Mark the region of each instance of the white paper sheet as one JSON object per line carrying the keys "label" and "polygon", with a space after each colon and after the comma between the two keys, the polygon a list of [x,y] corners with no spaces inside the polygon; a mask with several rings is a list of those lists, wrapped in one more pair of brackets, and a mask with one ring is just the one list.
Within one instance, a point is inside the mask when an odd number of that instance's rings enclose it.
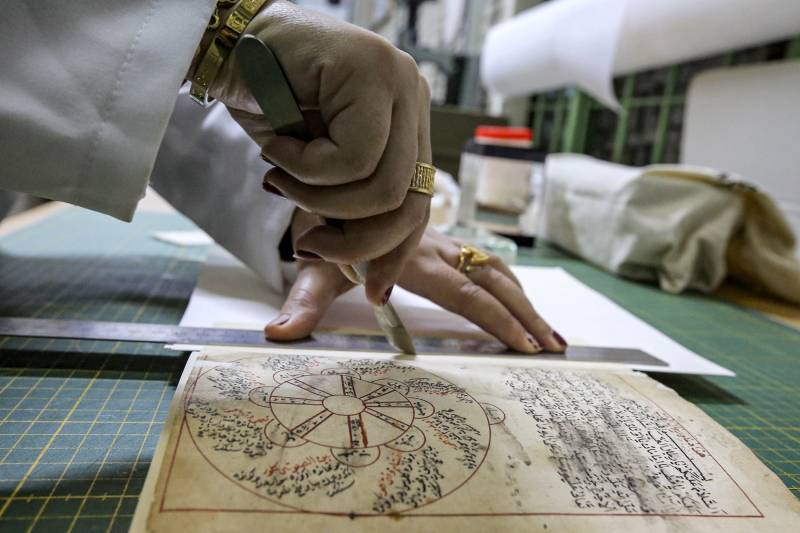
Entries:
{"label": "white paper sheet", "polygon": [[506,96],[515,96],[576,84],[610,107],[619,108],[610,83],[614,75],[653,68],[793,36],[800,30],[800,2],[793,0],[559,0],[539,4],[493,27],[487,35],[481,58],[481,78],[489,89]]}
{"label": "white paper sheet", "polygon": [[178,246],[186,247],[201,246],[205,246],[213,244],[213,240],[208,234],[201,230],[187,230],[183,231],[153,231],[150,236],[157,240]]}
{"label": "white paper sheet", "polygon": [[[560,268],[512,267],[539,312],[573,345],[639,348],[668,363],[669,367],[631,366],[645,371],[733,376],[732,372],[692,352],[577,280]],[[274,293],[253,273],[221,248],[215,246],[210,253],[181,322],[183,326],[210,327],[232,326],[259,329],[277,315],[284,296]],[[472,337],[485,335],[480,329],[461,317],[442,309],[429,301],[397,287],[393,293],[392,301],[412,335],[444,335],[452,337]],[[334,303],[320,324],[322,330],[380,331],[361,287],[356,287]],[[517,365],[521,357],[514,356]]]}

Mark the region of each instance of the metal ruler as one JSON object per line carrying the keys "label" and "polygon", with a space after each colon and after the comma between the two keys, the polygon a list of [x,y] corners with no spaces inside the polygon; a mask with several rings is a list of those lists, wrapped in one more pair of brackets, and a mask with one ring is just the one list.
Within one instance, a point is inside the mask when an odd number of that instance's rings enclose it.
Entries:
{"label": "metal ruler", "polygon": [[[211,346],[234,346],[282,348],[304,348],[354,351],[397,352],[382,335],[348,335],[324,333],[316,333],[307,338],[289,342],[275,342],[266,340],[261,330],[186,327],[169,325],[95,321],[0,317],[0,336],[151,343]],[[569,346],[565,354],[547,353],[538,354],[534,357],[549,360],[618,363],[631,365],[668,366],[663,361],[641,350],[624,348],[577,346]],[[414,337],[418,352],[434,354],[487,355],[517,355],[497,340],[471,340],[433,337]]]}

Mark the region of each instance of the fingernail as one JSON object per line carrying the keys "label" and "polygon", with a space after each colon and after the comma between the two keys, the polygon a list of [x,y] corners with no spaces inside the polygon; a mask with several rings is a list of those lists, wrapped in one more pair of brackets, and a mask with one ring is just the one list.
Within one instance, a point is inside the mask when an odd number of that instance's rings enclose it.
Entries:
{"label": "fingernail", "polygon": [[388,302],[394,287],[394,285],[393,285],[388,289],[387,289],[382,298],[380,302],[382,306],[387,304]]}
{"label": "fingernail", "polygon": [[309,261],[321,261],[322,257],[312,252],[303,250],[296,250],[293,255],[297,259]]}
{"label": "fingernail", "polygon": [[263,189],[268,192],[276,195],[285,198],[285,195],[278,189],[268,182],[264,181],[262,185]]}
{"label": "fingernail", "polygon": [[531,334],[527,334],[527,339],[532,348],[534,353],[538,352],[542,350],[542,348],[539,344],[534,338]]}
{"label": "fingernail", "polygon": [[568,343],[565,340],[558,332],[554,330],[553,333],[554,338],[556,339],[563,349],[565,349],[568,347]]}
{"label": "fingernail", "polygon": [[274,320],[269,323],[269,325],[278,326],[282,325],[289,321],[291,317],[291,315],[284,313],[275,318]]}

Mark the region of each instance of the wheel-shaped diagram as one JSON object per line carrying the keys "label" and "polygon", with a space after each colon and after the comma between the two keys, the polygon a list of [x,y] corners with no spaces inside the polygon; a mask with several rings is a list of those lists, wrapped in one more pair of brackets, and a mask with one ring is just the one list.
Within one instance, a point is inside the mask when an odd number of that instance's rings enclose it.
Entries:
{"label": "wheel-shaped diagram", "polygon": [[495,411],[481,405],[463,389],[425,369],[381,361],[370,362],[363,359],[304,358],[252,356],[231,365],[211,368],[197,375],[186,402],[186,422],[196,448],[218,472],[242,488],[281,506],[303,511],[363,515],[405,512],[434,502],[459,489],[478,471],[490,446],[492,424],[500,420]]}
{"label": "wheel-shaped diagram", "polygon": [[328,374],[303,376],[291,379],[274,388],[269,398],[269,405],[276,420],[290,433],[316,444],[332,448],[345,448],[356,449],[379,446],[399,438],[411,428],[415,418],[413,404],[390,385],[369,382],[349,374]]}

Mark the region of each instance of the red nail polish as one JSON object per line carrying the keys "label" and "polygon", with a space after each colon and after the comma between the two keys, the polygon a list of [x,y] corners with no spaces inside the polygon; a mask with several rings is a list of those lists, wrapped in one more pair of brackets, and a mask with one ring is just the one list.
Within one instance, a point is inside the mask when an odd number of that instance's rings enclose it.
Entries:
{"label": "red nail polish", "polygon": [[296,250],[294,254],[294,258],[298,259],[310,261],[319,261],[323,259],[320,256],[312,252],[303,250]]}
{"label": "red nail polish", "polygon": [[276,195],[285,198],[285,195],[278,189],[268,182],[264,181],[262,185],[263,189],[268,192]]}
{"label": "red nail polish", "polygon": [[386,305],[388,302],[394,287],[394,285],[393,285],[388,289],[387,289],[383,296],[381,300],[381,305]]}
{"label": "red nail polish", "polygon": [[295,254],[294,252],[293,257],[296,261],[302,261],[316,263],[314,262],[319,262],[323,261],[322,259],[318,257],[314,258],[310,257],[302,257],[296,253]]}
{"label": "red nail polish", "polygon": [[554,330],[553,335],[557,341],[558,341],[562,348],[567,348],[568,344],[565,340],[558,332]]}
{"label": "red nail polish", "polygon": [[269,325],[279,326],[284,324],[290,320],[291,316],[290,314],[284,313],[275,318]]}
{"label": "red nail polish", "polygon": [[527,339],[533,348],[537,350],[541,350],[541,347],[531,334],[527,334]]}

